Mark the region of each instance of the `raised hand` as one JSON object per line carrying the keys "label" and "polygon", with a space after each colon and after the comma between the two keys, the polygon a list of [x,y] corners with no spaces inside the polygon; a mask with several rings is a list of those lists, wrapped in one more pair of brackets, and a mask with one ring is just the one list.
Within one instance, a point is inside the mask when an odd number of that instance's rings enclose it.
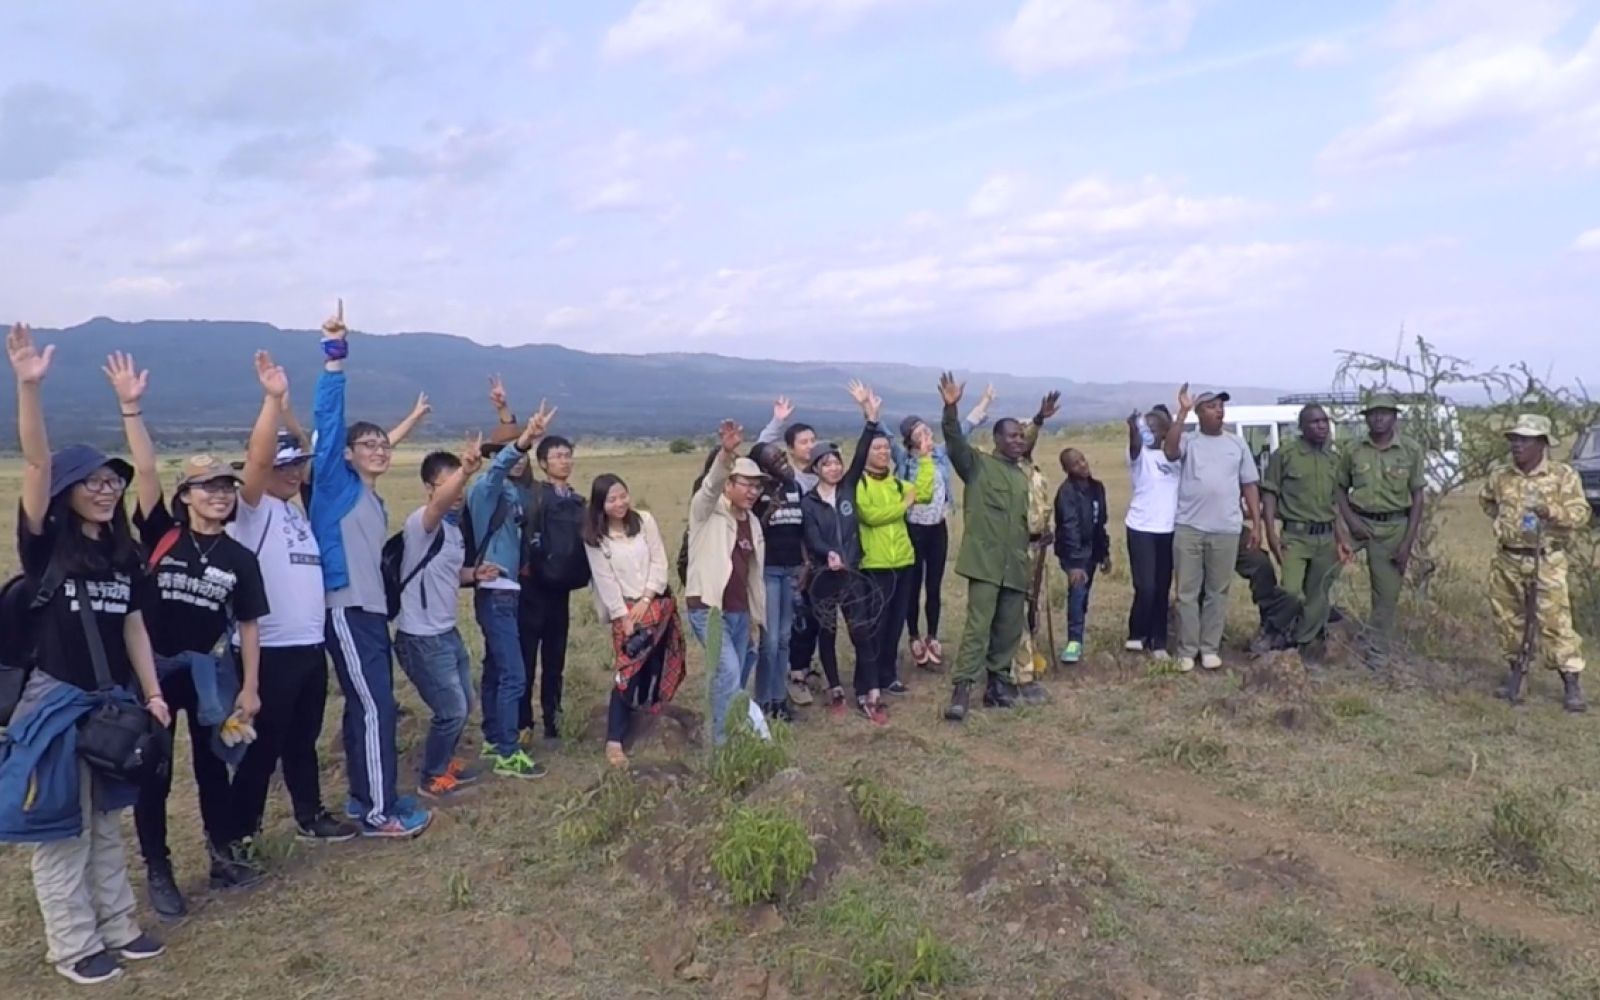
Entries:
{"label": "raised hand", "polygon": [[853,400],[860,406],[864,407],[870,397],[870,389],[858,379],[851,379],[847,386],[847,390]]}
{"label": "raised hand", "polygon": [[468,435],[462,450],[459,454],[461,466],[468,478],[477,473],[483,464],[482,445],[483,438],[481,432],[475,432]]}
{"label": "raised hand", "polygon": [[961,401],[964,394],[965,384],[957,382],[952,372],[946,371],[939,378],[939,391],[945,406],[957,406]]}
{"label": "raised hand", "polygon": [[258,380],[267,396],[280,400],[286,400],[289,392],[289,383],[285,370],[274,362],[269,353],[265,351],[257,351],[255,355],[255,367]]}
{"label": "raised hand", "polygon": [[1126,418],[1126,423],[1130,429],[1137,429],[1141,415],[1140,411],[1136,409]]}
{"label": "raised hand", "polygon": [[868,422],[877,423],[881,412],[882,400],[877,394],[869,391],[868,397],[862,405],[864,416]]}
{"label": "raised hand", "polygon": [[1180,387],[1178,391],[1178,403],[1180,410],[1186,413],[1193,411],[1193,398],[1190,392],[1189,383],[1185,382]]}
{"label": "raised hand", "polygon": [[547,431],[554,419],[559,408],[547,404],[547,400],[541,399],[538,408],[529,421],[528,428],[534,438],[542,437]]}
{"label": "raised hand", "polygon": [[722,451],[726,454],[735,454],[740,448],[743,438],[743,428],[734,420],[723,420],[720,424],[718,430],[718,440]]}
{"label": "raised hand", "polygon": [[9,360],[19,383],[37,384],[42,382],[49,369],[55,348],[54,344],[48,345],[41,352],[35,344],[29,326],[16,322],[9,332],[6,343]]}
{"label": "raised hand", "polygon": [[773,416],[774,420],[780,423],[786,423],[794,411],[794,407],[791,401],[787,397],[781,396],[775,400],[773,407]]}
{"label": "raised hand", "polygon": [[417,400],[412,411],[412,416],[419,420],[431,413],[431,406],[426,392],[419,392]]}
{"label": "raised hand", "polygon": [[1055,416],[1060,411],[1060,400],[1061,394],[1059,390],[1053,390],[1042,398],[1037,415],[1038,420],[1041,423]]}
{"label": "raised hand", "polygon": [[498,373],[488,377],[489,387],[488,397],[493,407],[498,411],[508,407],[508,398],[502,377]]}
{"label": "raised hand", "polygon": [[343,302],[341,297],[337,303],[336,314],[323,322],[322,331],[324,339],[344,339],[348,332],[344,318]]}
{"label": "raised hand", "polygon": [[986,409],[993,404],[997,396],[994,384],[988,383],[980,396],[980,406]]}
{"label": "raised hand", "polygon": [[102,369],[117,396],[119,403],[125,407],[137,405],[145,392],[148,384],[148,370],[137,371],[132,355],[122,352],[115,352],[107,357],[106,365]]}

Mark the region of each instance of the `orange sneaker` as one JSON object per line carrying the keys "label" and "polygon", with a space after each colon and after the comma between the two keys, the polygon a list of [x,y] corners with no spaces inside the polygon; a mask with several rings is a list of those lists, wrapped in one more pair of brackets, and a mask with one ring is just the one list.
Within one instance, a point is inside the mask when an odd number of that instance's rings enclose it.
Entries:
{"label": "orange sneaker", "polygon": [[456,799],[462,789],[461,783],[453,776],[447,772],[429,779],[418,786],[418,793],[421,797],[438,802],[446,802]]}
{"label": "orange sneaker", "polygon": [[479,782],[482,777],[482,770],[472,765],[462,758],[453,758],[448,765],[445,773],[456,780],[457,784],[464,787]]}

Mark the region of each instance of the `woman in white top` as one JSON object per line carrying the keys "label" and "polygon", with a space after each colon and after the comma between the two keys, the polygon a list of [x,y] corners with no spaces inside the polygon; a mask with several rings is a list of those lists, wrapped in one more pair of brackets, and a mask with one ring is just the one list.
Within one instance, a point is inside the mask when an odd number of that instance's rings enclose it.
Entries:
{"label": "woman in white top", "polygon": [[662,703],[671,700],[686,674],[685,647],[674,600],[668,585],[668,562],[657,523],[648,512],[634,510],[626,484],[616,475],[605,474],[595,478],[585,516],[583,532],[596,607],[601,620],[610,622],[615,660],[615,674],[608,715],[606,759],[615,768],[629,764],[624,749],[631,710],[646,707],[658,712]]}
{"label": "woman in white top", "polygon": [[1169,599],[1173,573],[1173,537],[1177,505],[1180,463],[1168,459],[1159,445],[1171,423],[1171,415],[1165,406],[1159,405],[1141,418],[1137,411],[1128,417],[1128,461],[1133,494],[1125,520],[1130,569],[1134,590],[1125,648],[1131,651],[1149,650],[1156,659],[1167,659]]}

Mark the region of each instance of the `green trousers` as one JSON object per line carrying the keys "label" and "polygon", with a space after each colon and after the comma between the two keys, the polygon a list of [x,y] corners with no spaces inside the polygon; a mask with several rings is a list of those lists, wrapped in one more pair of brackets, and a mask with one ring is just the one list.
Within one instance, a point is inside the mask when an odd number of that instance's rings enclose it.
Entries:
{"label": "green trousers", "polygon": [[1382,522],[1363,521],[1371,536],[1370,540],[1354,542],[1356,550],[1366,552],[1371,595],[1371,611],[1367,631],[1376,650],[1386,652],[1392,640],[1396,625],[1398,603],[1404,581],[1403,575],[1392,560],[1400,551],[1409,522],[1404,519]]}
{"label": "green trousers", "polygon": [[969,578],[966,620],[952,679],[954,683],[978,684],[985,672],[1009,680],[1012,656],[1026,628],[1026,593]]}
{"label": "green trousers", "polygon": [[1326,626],[1331,605],[1330,594],[1339,572],[1336,536],[1332,533],[1312,535],[1286,528],[1282,537],[1283,555],[1281,587],[1299,603],[1300,613],[1291,637],[1298,646],[1310,645],[1319,638]]}

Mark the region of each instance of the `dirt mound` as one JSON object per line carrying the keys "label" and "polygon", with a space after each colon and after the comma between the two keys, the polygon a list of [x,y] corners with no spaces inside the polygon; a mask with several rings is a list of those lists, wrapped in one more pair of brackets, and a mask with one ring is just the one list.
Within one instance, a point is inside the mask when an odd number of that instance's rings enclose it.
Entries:
{"label": "dirt mound", "polygon": [[775,805],[797,818],[805,827],[818,857],[811,873],[798,889],[798,897],[806,899],[815,899],[831,880],[843,870],[862,866],[876,854],[876,840],[860,820],[845,788],[833,781],[806,774],[795,767],[781,772],[749,794],[747,801],[754,805]]}
{"label": "dirt mound", "polygon": [[1253,894],[1264,902],[1277,897],[1297,895],[1308,890],[1323,892],[1334,890],[1333,884],[1312,861],[1287,847],[1275,846],[1260,854],[1232,865],[1223,880],[1230,892]]}
{"label": "dirt mound", "polygon": [[1330,721],[1316,698],[1313,683],[1298,653],[1289,651],[1267,653],[1249,661],[1237,670],[1239,690],[1216,700],[1216,707],[1226,716],[1260,722],[1270,722],[1286,729],[1296,730],[1318,728],[1326,725]]}
{"label": "dirt mound", "polygon": [[1044,850],[1032,848],[1013,850],[992,848],[963,870],[959,884],[960,891],[976,904],[995,917],[1011,936],[1023,936],[1040,945],[1064,935],[1082,936],[1094,909],[1093,900],[1072,881],[1072,867]]}
{"label": "dirt mound", "polygon": [[[694,711],[668,702],[657,712],[645,710],[633,713],[624,747],[630,755],[645,754],[679,759],[702,746],[705,733],[704,716]],[[585,731],[586,738],[598,745],[606,739],[608,705],[603,702],[592,710]]]}

